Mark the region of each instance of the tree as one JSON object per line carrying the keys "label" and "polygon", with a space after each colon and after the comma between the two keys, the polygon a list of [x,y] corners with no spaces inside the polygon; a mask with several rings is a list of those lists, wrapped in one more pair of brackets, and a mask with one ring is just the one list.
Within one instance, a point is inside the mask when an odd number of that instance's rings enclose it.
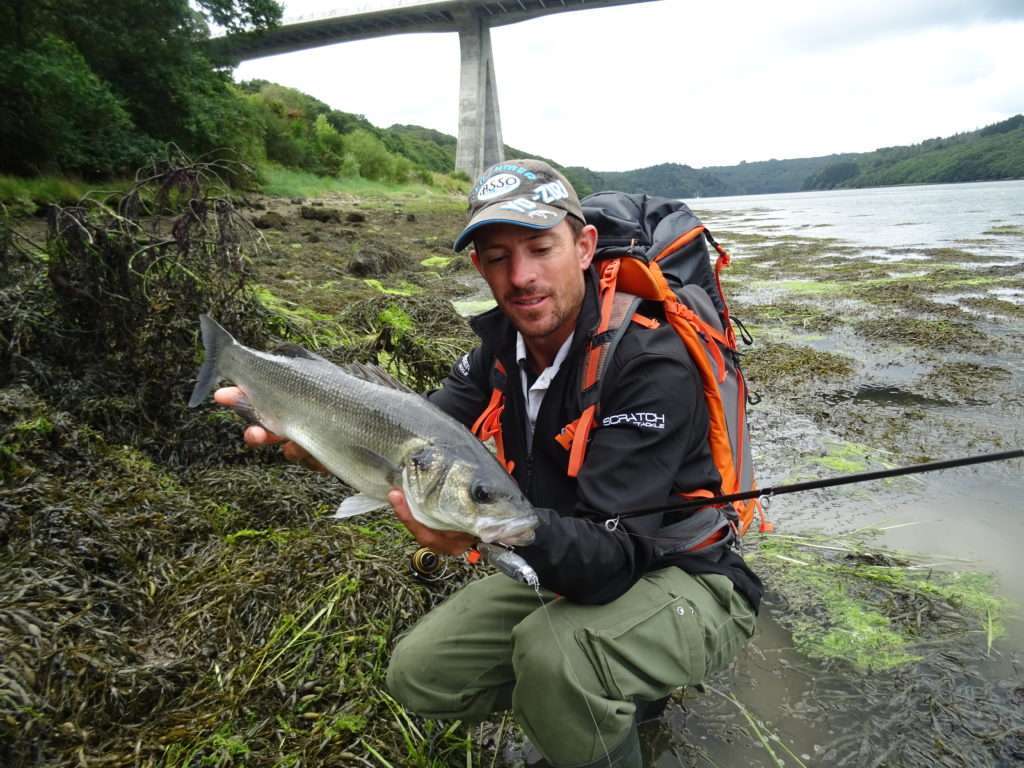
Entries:
{"label": "tree", "polygon": [[[79,97],[92,92],[99,108],[112,96],[130,119],[128,129],[142,144],[148,139],[176,142],[196,154],[225,146],[244,146],[245,120],[239,121],[226,69],[209,60],[205,50],[211,22],[231,31],[270,26],[280,20],[281,6],[273,0],[123,0],[108,0],[101,4],[86,0],[11,0],[0,7],[0,60],[14,60],[45,69],[65,65],[81,75],[81,61],[94,77],[96,86],[78,90]],[[11,74],[13,67],[7,67],[0,88],[12,97],[3,102],[45,104],[50,111],[86,106],[79,100],[70,104],[62,98],[60,78],[30,77],[37,89],[33,94]],[[37,110],[13,127],[6,121],[0,127],[0,142],[15,146],[32,146],[37,126],[49,118]],[[66,145],[39,146],[36,140],[35,155],[22,164],[37,167],[55,157],[70,158]],[[97,155],[83,164],[64,165],[65,170],[91,173],[103,157]],[[59,142],[59,135],[44,130],[39,133]],[[96,119],[96,109],[85,109],[90,119]],[[62,40],[66,47],[54,46],[53,40]],[[83,85],[89,79],[75,76]]]}

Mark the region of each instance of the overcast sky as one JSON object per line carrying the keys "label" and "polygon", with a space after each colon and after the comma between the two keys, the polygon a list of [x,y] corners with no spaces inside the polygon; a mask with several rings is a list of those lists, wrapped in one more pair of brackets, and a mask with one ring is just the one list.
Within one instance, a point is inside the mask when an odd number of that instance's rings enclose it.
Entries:
{"label": "overcast sky", "polygon": [[[491,30],[504,138],[509,145],[571,165],[583,165],[599,171],[626,170],[670,161],[698,167],[876,149],[974,129],[1024,111],[1024,0],[782,0],[778,2],[659,0],[648,3],[560,14]],[[246,62],[235,71],[236,80],[262,78],[300,89],[340,110],[362,114],[376,125],[417,124],[456,135],[460,45],[455,34],[405,35],[343,44]],[[288,0],[284,19],[347,6],[345,0]]]}

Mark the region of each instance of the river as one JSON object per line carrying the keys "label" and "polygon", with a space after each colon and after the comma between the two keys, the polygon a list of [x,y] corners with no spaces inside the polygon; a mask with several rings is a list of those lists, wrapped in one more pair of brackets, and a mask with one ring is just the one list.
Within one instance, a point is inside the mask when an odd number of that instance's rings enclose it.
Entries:
{"label": "river", "polygon": [[835,237],[862,245],[870,253],[891,254],[892,250],[910,247],[961,247],[966,245],[994,257],[1024,260],[1024,247],[1019,239],[1009,239],[998,234],[999,228],[1024,227],[1024,180],[805,192],[781,194],[704,198],[687,201],[717,228],[746,232],[781,232]]}
{"label": "river", "polygon": [[[824,312],[829,322],[809,329],[758,323],[764,340],[841,356],[852,362],[853,374],[836,380],[808,380],[796,392],[776,393],[771,380],[759,382],[763,401],[751,410],[752,440],[762,485],[841,473],[837,452],[873,468],[1022,447],[1024,434],[1024,180],[702,199],[687,201],[733,255],[741,276],[726,284],[738,307],[767,318],[766,308]],[[649,745],[660,768],[682,765],[1007,766],[1024,762],[1024,679],[1021,672],[1024,631],[1019,606],[1024,604],[1024,462],[1018,460],[924,475],[918,478],[776,498],[769,510],[782,534],[828,531],[836,535],[868,527],[885,528],[876,543],[934,560],[936,569],[992,574],[998,594],[1010,601],[1003,632],[988,649],[983,631],[968,633],[947,652],[922,652],[926,660],[884,672],[860,672],[840,662],[810,659],[794,651],[794,637],[778,619],[791,608],[770,583],[756,638],[731,671],[712,679],[712,688],[671,707]],[[898,327],[919,322],[925,329],[955,329],[949,342],[899,336]],[[951,375],[965,371],[979,377],[952,395]],[[870,295],[872,286],[891,298]]]}

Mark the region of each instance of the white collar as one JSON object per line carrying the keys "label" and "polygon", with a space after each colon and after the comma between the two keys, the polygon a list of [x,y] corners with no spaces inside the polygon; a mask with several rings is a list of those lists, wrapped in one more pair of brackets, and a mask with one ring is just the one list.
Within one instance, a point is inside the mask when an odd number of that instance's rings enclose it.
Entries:
{"label": "white collar", "polygon": [[[538,384],[542,378],[545,384],[551,380],[558,372],[561,366],[568,354],[574,335],[573,331],[560,347],[551,365],[546,368],[538,377]],[[517,364],[525,373],[528,355],[524,339],[521,333],[517,331],[516,336],[516,356]]]}

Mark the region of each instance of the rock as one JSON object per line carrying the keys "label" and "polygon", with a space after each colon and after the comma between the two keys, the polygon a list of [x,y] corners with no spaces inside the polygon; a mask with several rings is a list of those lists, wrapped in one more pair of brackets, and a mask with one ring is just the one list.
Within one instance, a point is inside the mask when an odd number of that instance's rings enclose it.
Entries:
{"label": "rock", "polygon": [[407,213],[409,214],[406,214],[406,221],[409,222],[415,222],[416,218],[415,214],[411,213]]}
{"label": "rock", "polygon": [[389,248],[375,245],[363,245],[349,261],[348,269],[351,274],[358,277],[381,276],[411,268],[411,261],[408,257],[397,251]]}
{"label": "rock", "polygon": [[314,220],[322,222],[341,222],[341,215],[338,210],[327,208],[316,208],[309,206],[302,206],[300,213],[303,219]]}
{"label": "rock", "polygon": [[367,218],[365,214],[360,212],[349,212],[345,218],[346,222],[353,223],[365,223]]}
{"label": "rock", "polygon": [[252,201],[251,206],[254,210],[265,211],[267,210],[266,206],[263,202],[259,201]]}
{"label": "rock", "polygon": [[380,273],[381,264],[379,259],[373,254],[362,252],[358,252],[349,260],[348,270],[353,276],[360,277],[369,277]]}
{"label": "rock", "polygon": [[316,200],[318,201],[313,201],[312,200],[311,205],[315,207],[323,207],[324,203],[321,201]]}
{"label": "rock", "polygon": [[289,201],[293,204],[298,205],[303,205],[305,202],[305,198],[301,197],[294,197]]}
{"label": "rock", "polygon": [[282,229],[287,227],[287,221],[285,217],[278,213],[270,211],[252,220],[253,224],[260,229]]}

